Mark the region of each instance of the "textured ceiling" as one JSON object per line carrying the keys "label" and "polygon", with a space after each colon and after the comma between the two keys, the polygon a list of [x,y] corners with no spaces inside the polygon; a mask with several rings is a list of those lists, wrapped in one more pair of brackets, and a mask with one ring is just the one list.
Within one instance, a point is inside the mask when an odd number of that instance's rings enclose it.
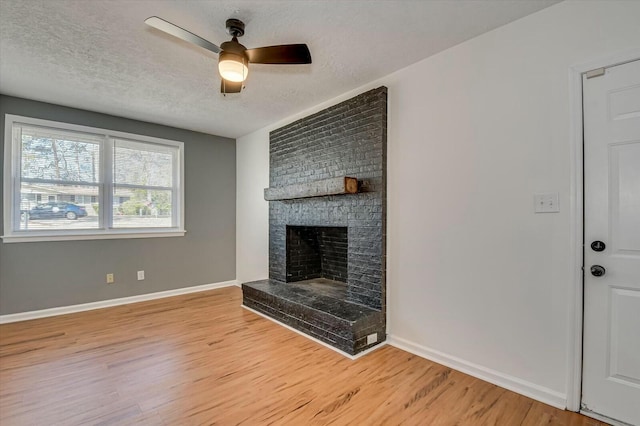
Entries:
{"label": "textured ceiling", "polygon": [[[471,38],[558,2],[554,0],[538,0],[312,1],[79,0],[0,0],[0,93],[231,137],[239,137],[402,68]],[[239,40],[249,48],[286,43],[308,43],[314,64],[291,66],[252,65],[244,93],[223,97],[219,92],[220,82],[217,73],[217,55],[147,27],[142,21],[152,15],[159,16],[219,45],[230,38],[225,32],[225,20],[230,17],[242,19],[246,25],[246,34]]]}

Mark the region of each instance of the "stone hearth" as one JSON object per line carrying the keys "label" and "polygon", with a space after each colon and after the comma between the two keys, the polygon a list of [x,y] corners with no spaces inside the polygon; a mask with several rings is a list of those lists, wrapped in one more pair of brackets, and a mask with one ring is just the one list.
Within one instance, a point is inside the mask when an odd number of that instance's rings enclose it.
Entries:
{"label": "stone hearth", "polygon": [[288,283],[272,280],[265,280],[243,284],[243,302],[245,306],[256,310],[350,354],[354,354],[367,347],[367,335],[378,333],[377,339],[384,338],[384,330],[381,326],[380,311],[346,301],[347,284],[320,278]]}
{"label": "stone hearth", "polygon": [[386,339],[386,277],[386,122],[387,88],[380,87],[288,125],[270,133],[270,187],[264,192],[269,201],[269,279],[243,284],[243,304],[350,354],[355,354]]}

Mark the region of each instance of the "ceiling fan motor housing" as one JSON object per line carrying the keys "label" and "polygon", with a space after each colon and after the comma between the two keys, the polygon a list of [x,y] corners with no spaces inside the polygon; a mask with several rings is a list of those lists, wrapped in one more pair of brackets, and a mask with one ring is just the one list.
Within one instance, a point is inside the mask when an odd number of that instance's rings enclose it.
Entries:
{"label": "ceiling fan motor housing", "polygon": [[231,53],[242,56],[245,56],[246,49],[247,48],[238,42],[236,36],[230,41],[222,43],[220,47],[223,52]]}
{"label": "ceiling fan motor housing", "polygon": [[249,60],[246,51],[246,47],[239,43],[234,35],[233,40],[225,42],[221,44],[221,50],[219,58],[220,61],[227,60],[231,59],[248,65]]}

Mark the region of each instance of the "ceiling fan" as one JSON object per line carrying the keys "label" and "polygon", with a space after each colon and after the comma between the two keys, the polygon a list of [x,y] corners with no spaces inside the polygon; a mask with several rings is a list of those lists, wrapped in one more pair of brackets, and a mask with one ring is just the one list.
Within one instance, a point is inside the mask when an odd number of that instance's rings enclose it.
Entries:
{"label": "ceiling fan", "polygon": [[248,49],[238,42],[238,38],[244,35],[245,24],[237,19],[227,19],[226,24],[227,32],[232,36],[232,40],[222,43],[220,47],[178,26],[156,16],[151,16],[144,21],[147,25],[208,50],[215,53],[219,53],[219,62],[218,67],[221,78],[221,92],[226,95],[228,93],[239,93],[243,88],[243,82],[247,79],[249,63],[270,64],[308,64],[312,62],[310,52],[306,44],[296,44],[280,45]]}

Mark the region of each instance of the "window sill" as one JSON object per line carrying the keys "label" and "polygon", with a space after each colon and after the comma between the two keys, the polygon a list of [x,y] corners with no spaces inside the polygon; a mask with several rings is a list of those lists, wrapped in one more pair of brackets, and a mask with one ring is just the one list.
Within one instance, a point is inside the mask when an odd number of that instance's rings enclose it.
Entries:
{"label": "window sill", "polygon": [[149,238],[172,237],[182,237],[187,231],[178,229],[172,230],[156,230],[152,231],[146,230],[135,230],[129,229],[122,231],[113,231],[101,233],[73,233],[65,232],[64,234],[56,233],[40,233],[18,234],[6,235],[1,237],[4,243],[44,242],[54,241],[100,240],[113,239],[130,239]]}

